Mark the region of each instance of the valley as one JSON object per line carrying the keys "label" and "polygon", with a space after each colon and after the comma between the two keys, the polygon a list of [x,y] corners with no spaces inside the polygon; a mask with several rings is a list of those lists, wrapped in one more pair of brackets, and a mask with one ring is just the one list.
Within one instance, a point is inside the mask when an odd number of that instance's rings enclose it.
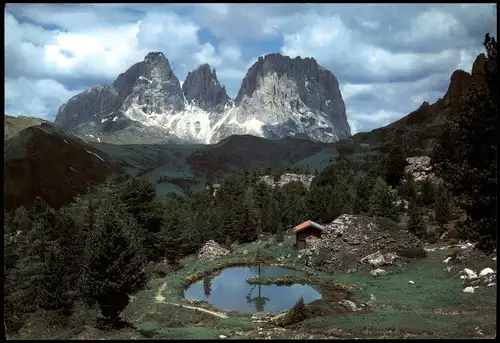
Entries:
{"label": "valley", "polygon": [[[300,339],[493,339],[496,335],[497,295],[497,178],[498,96],[497,41],[479,27],[486,10],[470,5],[443,7],[412,7],[416,14],[391,12],[390,7],[324,6],[325,18],[316,20],[312,3],[300,11],[290,5],[285,16],[273,18],[252,6],[135,4],[66,6],[23,4],[6,6],[6,100],[4,120],[4,328],[7,340],[61,340]],[[384,13],[383,22],[361,20],[379,12]],[[34,116],[11,115],[25,111]]]}

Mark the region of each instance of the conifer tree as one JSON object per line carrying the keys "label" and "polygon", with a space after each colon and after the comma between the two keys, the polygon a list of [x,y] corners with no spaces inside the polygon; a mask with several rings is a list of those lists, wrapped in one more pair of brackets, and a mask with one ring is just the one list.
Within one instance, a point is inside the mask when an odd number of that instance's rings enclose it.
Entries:
{"label": "conifer tree", "polygon": [[387,184],[382,178],[378,178],[375,183],[370,200],[370,211],[372,215],[383,217],[391,217],[394,213],[394,207],[392,203],[392,197],[389,188]]}
{"label": "conifer tree", "polygon": [[129,304],[129,296],[147,283],[146,276],[143,270],[146,261],[142,248],[143,240],[141,236],[141,231],[134,219],[127,211],[125,205],[120,201],[112,184],[108,183],[104,186],[105,196],[96,210],[94,227],[88,236],[83,257],[81,283],[82,293],[89,303],[98,303],[102,316],[99,325],[106,325],[117,326],[121,324],[120,313]]}

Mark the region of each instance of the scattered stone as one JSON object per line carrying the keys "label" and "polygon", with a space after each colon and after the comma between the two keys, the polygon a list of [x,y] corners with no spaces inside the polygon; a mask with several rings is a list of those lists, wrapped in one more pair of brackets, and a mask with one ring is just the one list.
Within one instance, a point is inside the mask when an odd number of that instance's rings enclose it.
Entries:
{"label": "scattered stone", "polygon": [[450,262],[451,258],[452,259],[451,257],[447,257],[444,261],[443,259],[443,263],[448,264],[446,263]]}
{"label": "scattered stone", "polygon": [[198,255],[198,259],[201,260],[213,260],[227,255],[231,253],[230,252],[229,250],[222,247],[219,244],[212,240],[209,240],[200,250]]}
{"label": "scattered stone", "polygon": [[408,282],[411,284],[415,284],[415,282],[411,280]]}
{"label": "scattered stone", "polygon": [[485,276],[496,273],[490,268],[486,268],[482,270],[479,275],[481,277]]}
{"label": "scattered stone", "polygon": [[351,311],[355,312],[358,311],[358,308],[355,303],[349,300],[342,300],[339,304],[345,307]]}
{"label": "scattered stone", "polygon": [[371,271],[370,272],[371,275],[376,277],[377,276],[383,276],[388,274],[388,272],[386,270],[379,268],[376,269]]}
{"label": "scattered stone", "polygon": [[453,270],[453,266],[449,266],[444,269],[448,272],[451,272]]}
{"label": "scattered stone", "polygon": [[474,293],[475,291],[474,287],[469,286],[465,288],[464,288],[463,292],[470,293]]}
{"label": "scattered stone", "polygon": [[476,273],[470,269],[466,268],[465,267],[464,272],[465,272],[468,279],[476,279],[478,277]]}
{"label": "scattered stone", "polygon": [[431,172],[432,168],[430,164],[431,160],[430,156],[418,156],[414,157],[410,157],[406,159],[407,165],[405,168],[405,173],[411,175],[415,181],[422,181],[428,178],[435,180],[436,179],[435,175]]}
{"label": "scattered stone", "polygon": [[496,283],[494,282],[492,282],[488,284],[487,287],[491,287],[496,286]]}
{"label": "scattered stone", "polygon": [[461,275],[460,278],[462,279],[466,279],[466,276],[465,275]]}
{"label": "scattered stone", "polygon": [[221,339],[224,339],[228,337],[224,335],[219,335],[220,340]]}
{"label": "scattered stone", "polygon": [[492,261],[496,261],[497,257],[496,256],[492,258]]}
{"label": "scattered stone", "polygon": [[348,274],[354,273],[358,271],[357,270],[356,268],[350,268],[345,272]]}
{"label": "scattered stone", "polygon": [[385,265],[392,265],[393,261],[398,257],[396,254],[392,253],[388,253],[384,255],[379,251],[376,252],[376,253],[363,257],[360,262],[369,264],[376,268]]}
{"label": "scattered stone", "polygon": [[391,264],[399,257],[392,252],[405,248],[409,248],[421,246],[421,242],[411,234],[403,230],[395,230],[386,227],[387,223],[366,215],[353,215],[343,214],[329,224],[325,225],[322,237],[306,249],[301,249],[298,257],[301,262],[307,266],[327,272],[332,273],[346,270],[361,260],[374,259],[373,270],[386,264]]}
{"label": "scattered stone", "polygon": [[433,252],[437,250],[437,247],[433,247],[435,248],[425,248],[423,249],[427,252]]}

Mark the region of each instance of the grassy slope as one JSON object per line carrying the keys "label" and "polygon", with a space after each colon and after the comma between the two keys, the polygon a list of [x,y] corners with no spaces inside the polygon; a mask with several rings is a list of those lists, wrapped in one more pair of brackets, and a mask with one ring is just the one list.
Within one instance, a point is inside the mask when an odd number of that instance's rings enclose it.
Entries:
{"label": "grassy slope", "polygon": [[163,294],[168,302],[181,303],[186,276],[195,274],[199,276],[236,261],[253,260],[258,247],[272,258],[284,257],[282,263],[300,268],[293,245],[295,237],[289,236],[281,247],[274,243],[270,245],[265,240],[236,247],[231,256],[215,261],[197,261],[195,256],[189,256],[182,261],[184,268],[165,277],[152,279],[146,289],[137,293],[122,315],[135,325],[135,329],[130,328],[111,332],[100,332],[88,327],[77,336],[112,339],[123,338],[191,339],[209,339],[224,335],[231,338],[261,338],[258,327],[278,338],[332,338],[337,337],[408,338],[415,337],[452,338],[483,337],[477,334],[478,327],[483,334],[492,336],[496,329],[496,295],[489,289],[483,288],[474,294],[462,292],[463,287],[458,276],[444,272],[442,261],[451,250],[437,250],[429,253],[427,258],[415,262],[404,268],[392,270],[390,275],[374,278],[364,271],[348,274],[329,275],[319,272],[314,275],[325,282],[334,280],[357,286],[358,290],[354,297],[356,301],[372,303],[373,310],[368,312],[313,318],[284,329],[277,328],[270,324],[256,324],[251,321],[251,314],[230,312],[228,318],[221,318],[202,312],[155,302],[154,298],[162,283],[167,285]]}

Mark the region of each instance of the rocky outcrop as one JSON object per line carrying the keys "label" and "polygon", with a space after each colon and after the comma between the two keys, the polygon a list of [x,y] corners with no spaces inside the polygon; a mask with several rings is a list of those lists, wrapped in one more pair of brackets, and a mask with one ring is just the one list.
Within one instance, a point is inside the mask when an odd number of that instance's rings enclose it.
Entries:
{"label": "rocky outcrop", "polygon": [[172,114],[180,111],[184,109],[184,98],[179,81],[172,70],[168,59],[160,52],[151,52],[145,57],[144,61],[135,65],[118,77],[114,84],[120,95],[120,100],[123,100],[120,110],[127,113],[128,116],[148,125],[147,120],[151,117],[161,114]]}
{"label": "rocky outcrop", "polygon": [[282,187],[287,184],[291,182],[301,182],[308,189],[310,185],[315,176],[313,175],[296,174],[290,173],[282,174],[277,182],[274,181],[274,176],[266,175],[260,178],[259,182],[263,182],[274,188],[276,186]]}
{"label": "rocky outcrop", "polygon": [[415,181],[419,182],[424,180],[428,178],[437,181],[437,179],[435,175],[432,171],[431,158],[427,156],[417,156],[415,157],[410,157],[406,159],[408,164],[405,168],[405,173],[411,175]]}
{"label": "rocky outcrop", "polygon": [[364,265],[377,268],[379,266],[405,262],[396,255],[398,250],[420,246],[421,242],[407,232],[393,228],[384,228],[384,224],[373,218],[361,215],[350,215],[344,214],[326,226],[322,237],[309,248],[300,250],[299,259],[308,266],[330,272],[346,270],[354,265],[362,268]]}
{"label": "rocky outcrop", "polygon": [[186,101],[194,104],[200,108],[208,112],[215,111],[222,112],[230,101],[230,99],[226,92],[225,87],[220,84],[217,78],[215,69],[211,70],[209,64],[203,64],[191,72],[189,72],[182,86],[182,90],[184,94]]}
{"label": "rocky outcrop", "polygon": [[118,110],[120,105],[119,94],[116,89],[108,85],[101,85],[92,87],[87,90],[72,97],[65,103],[60,106],[56,115],[55,124],[66,130],[71,130],[81,124],[86,122],[100,120],[101,116]]}
{"label": "rocky outcrop", "polygon": [[338,81],[331,72],[323,68],[312,58],[292,58],[278,54],[270,54],[260,58],[251,66],[242,82],[241,87],[235,100],[236,107],[233,115],[234,123],[224,123],[219,134],[221,138],[228,132],[236,130],[242,133],[259,134],[269,138],[286,136],[307,137],[326,142],[332,142],[350,136],[350,129],[346,116],[345,105],[340,92]]}
{"label": "rocky outcrop", "polygon": [[222,247],[219,244],[212,240],[209,240],[200,250],[198,254],[198,260],[213,260],[227,255],[231,253],[230,252],[229,250]]}

